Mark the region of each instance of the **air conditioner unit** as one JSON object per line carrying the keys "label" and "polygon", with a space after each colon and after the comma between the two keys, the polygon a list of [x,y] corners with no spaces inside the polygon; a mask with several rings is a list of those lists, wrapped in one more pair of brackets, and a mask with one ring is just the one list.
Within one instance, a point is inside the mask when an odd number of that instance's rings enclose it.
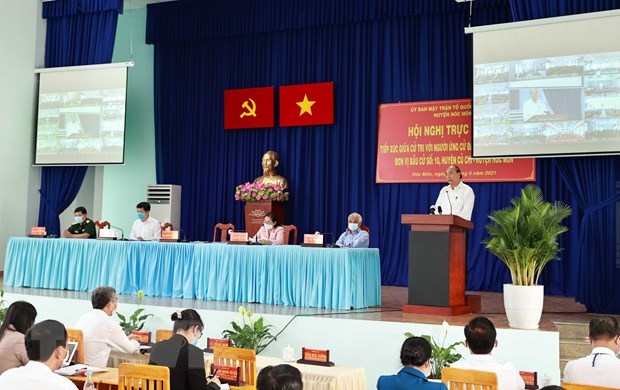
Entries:
{"label": "air conditioner unit", "polygon": [[171,223],[176,231],[181,227],[181,186],[177,185],[147,185],[147,202],[150,203],[151,207],[150,215],[161,223]]}

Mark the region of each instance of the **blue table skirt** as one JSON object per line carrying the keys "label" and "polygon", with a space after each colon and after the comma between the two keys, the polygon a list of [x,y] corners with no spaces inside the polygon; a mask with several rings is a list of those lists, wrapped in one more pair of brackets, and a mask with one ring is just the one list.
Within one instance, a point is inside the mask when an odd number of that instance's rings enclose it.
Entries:
{"label": "blue table skirt", "polygon": [[112,286],[121,294],[134,294],[141,289],[147,296],[177,297],[239,302],[256,302],[268,304],[336,309],[364,308],[381,304],[379,249],[339,249],[307,248],[296,246],[256,246],[192,243],[127,242],[94,240],[21,238],[9,238],[6,255],[4,284],[8,286],[91,291],[102,284]]}

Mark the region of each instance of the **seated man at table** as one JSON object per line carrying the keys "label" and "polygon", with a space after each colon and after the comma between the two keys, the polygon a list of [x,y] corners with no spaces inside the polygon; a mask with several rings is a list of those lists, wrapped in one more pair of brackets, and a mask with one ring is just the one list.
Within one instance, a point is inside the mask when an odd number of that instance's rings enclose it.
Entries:
{"label": "seated man at table", "polygon": [[470,356],[466,359],[457,361],[450,366],[454,368],[483,371],[496,373],[498,382],[498,389],[507,390],[521,390],[525,389],[525,384],[518,370],[510,363],[497,361],[491,354],[492,350],[498,346],[496,329],[491,321],[485,317],[476,317],[467,324],[464,329],[466,340],[466,345],[470,351]]}
{"label": "seated man at table", "polygon": [[66,378],[53,372],[62,367],[63,362],[68,353],[67,346],[68,339],[67,332],[63,324],[54,320],[45,320],[31,327],[25,334],[25,345],[29,362],[24,366],[5,371],[0,377],[0,389],[6,390],[19,389],[73,390],[77,390],[76,385]]}
{"label": "seated man at table", "polygon": [[87,217],[87,210],[82,206],[75,208],[74,215],[75,220],[69,228],[63,232],[63,236],[67,238],[96,238],[96,230],[94,222]]}
{"label": "seated man at table", "polygon": [[619,352],[620,342],[620,328],[617,320],[610,316],[600,316],[592,319],[589,324],[589,338],[593,348],[591,354],[582,358],[568,362],[564,370],[564,382],[569,382],[594,386],[616,388],[620,388],[620,360],[615,356]]}
{"label": "seated man at table", "polygon": [[147,202],[141,202],[136,206],[138,219],[133,224],[130,239],[133,240],[145,241],[158,240],[161,238],[161,226],[160,222],[150,216],[151,205]]}
{"label": "seated man at table", "polygon": [[282,389],[293,390],[299,390],[303,389],[302,377],[299,369],[287,364],[281,364],[274,366],[268,366],[263,368],[258,375],[256,390],[278,390]]}
{"label": "seated man at table", "polygon": [[348,226],[346,230],[339,238],[334,245],[341,247],[358,248],[368,248],[369,244],[369,235],[367,232],[360,229],[362,225],[362,216],[355,212],[348,215]]}
{"label": "seated man at table", "polygon": [[97,367],[106,367],[110,353],[112,349],[129,354],[137,352],[139,348],[139,343],[134,335],[126,336],[120,325],[111,318],[114,312],[117,308],[118,299],[114,288],[106,286],[102,286],[97,288],[92,292],[91,300],[93,311],[82,315],[75,325],[75,328],[83,330],[85,360],[85,364]]}

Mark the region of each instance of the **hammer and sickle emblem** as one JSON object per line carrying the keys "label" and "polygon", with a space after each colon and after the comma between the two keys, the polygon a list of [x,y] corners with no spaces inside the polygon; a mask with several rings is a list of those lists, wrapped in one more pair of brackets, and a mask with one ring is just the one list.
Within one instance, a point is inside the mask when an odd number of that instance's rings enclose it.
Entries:
{"label": "hammer and sickle emblem", "polygon": [[[240,116],[240,118],[242,118],[246,116],[251,116],[256,117],[256,105],[254,101],[250,98],[249,98],[242,104],[242,108],[246,109],[248,111],[243,112]],[[248,103],[248,99],[250,103],[251,101],[251,105]]]}

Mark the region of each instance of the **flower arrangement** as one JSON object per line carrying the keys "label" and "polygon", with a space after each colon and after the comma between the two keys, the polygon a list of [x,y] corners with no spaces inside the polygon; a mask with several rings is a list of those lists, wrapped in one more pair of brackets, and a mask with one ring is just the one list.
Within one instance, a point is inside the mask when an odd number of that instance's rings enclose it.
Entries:
{"label": "flower arrangement", "polygon": [[[444,347],[449,327],[449,324],[445,321],[443,321],[442,326],[435,339],[428,335],[419,336],[427,340],[430,344],[432,349],[431,358],[431,373],[430,378],[435,379],[441,379],[441,372],[443,368],[461,359],[462,355],[456,352],[456,347],[460,345],[465,345],[463,341],[457,342],[445,347]],[[411,332],[406,332],[404,337],[415,337]],[[437,342],[441,339],[441,343]]]}
{"label": "flower arrangement", "polygon": [[131,316],[127,317],[118,312],[116,314],[120,320],[120,325],[125,333],[125,334],[129,335],[133,331],[141,331],[144,326],[145,322],[147,318],[153,316],[153,314],[143,314],[145,309],[140,307],[141,301],[144,296],[144,292],[140,289],[137,294],[138,298],[138,307]]}
{"label": "flower arrangement", "polygon": [[224,338],[229,339],[234,347],[252,349],[258,354],[272,341],[277,338],[270,333],[271,325],[265,325],[263,317],[259,317],[256,321],[252,319],[253,313],[240,306],[239,311],[242,317],[241,318],[231,322],[232,330],[228,329],[223,331]]}
{"label": "flower arrangement", "polygon": [[250,183],[246,182],[247,183],[236,186],[235,191],[235,200],[248,201],[288,201],[289,193],[279,186],[274,184],[257,182]]}

